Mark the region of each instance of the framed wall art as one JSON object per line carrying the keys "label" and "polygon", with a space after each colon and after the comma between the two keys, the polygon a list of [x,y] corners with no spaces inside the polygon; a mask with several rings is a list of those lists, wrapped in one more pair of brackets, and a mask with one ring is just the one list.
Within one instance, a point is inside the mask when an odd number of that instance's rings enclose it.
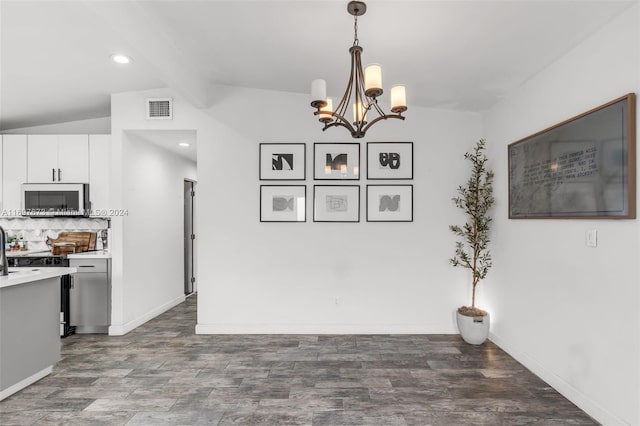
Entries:
{"label": "framed wall art", "polygon": [[314,143],[314,179],[319,180],[360,180],[360,143]]}
{"label": "framed wall art", "polygon": [[413,142],[369,142],[367,145],[367,179],[373,180],[380,179],[390,180],[397,179],[409,180],[413,179]]}
{"label": "framed wall art", "polygon": [[367,185],[367,222],[413,222],[413,185]]}
{"label": "framed wall art", "polygon": [[306,222],[306,185],[260,185],[260,222]]}
{"label": "framed wall art", "polygon": [[632,219],[636,217],[635,170],[636,149],[635,144],[635,95],[632,93],[508,145],[509,195],[509,219],[565,218],[582,219]]}
{"label": "framed wall art", "polygon": [[360,186],[354,185],[314,185],[314,222],[360,222]]}
{"label": "framed wall art", "polygon": [[305,180],[306,176],[306,143],[260,143],[259,148],[259,180]]}

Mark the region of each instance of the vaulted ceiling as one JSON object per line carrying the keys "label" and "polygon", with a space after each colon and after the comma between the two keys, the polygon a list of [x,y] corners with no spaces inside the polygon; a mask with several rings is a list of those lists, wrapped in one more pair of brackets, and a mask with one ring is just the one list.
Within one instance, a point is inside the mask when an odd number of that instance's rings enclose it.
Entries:
{"label": "vaulted ceiling", "polygon": [[[353,18],[346,12],[346,1],[240,1],[192,0],[143,1],[44,1],[0,0],[0,130],[106,116],[110,115],[109,94],[169,86],[200,108],[216,103],[216,84],[308,93],[312,78],[326,78],[329,95],[340,97],[348,78],[349,48],[353,41]],[[559,58],[636,2],[632,1],[431,1],[369,0],[367,13],[359,19],[359,37],[364,63],[375,62],[382,64],[384,88],[396,83],[406,84],[409,105],[476,111],[485,110]],[[115,52],[127,53],[135,60],[128,66],[115,65],[109,58]]]}

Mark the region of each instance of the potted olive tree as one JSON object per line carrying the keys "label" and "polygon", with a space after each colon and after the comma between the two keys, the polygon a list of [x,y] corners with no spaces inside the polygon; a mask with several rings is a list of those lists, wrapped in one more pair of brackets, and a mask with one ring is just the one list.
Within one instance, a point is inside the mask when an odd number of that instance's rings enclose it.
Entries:
{"label": "potted olive tree", "polygon": [[456,243],[454,257],[449,260],[453,266],[466,268],[470,270],[472,279],[472,295],[471,306],[463,306],[458,309],[456,314],[458,327],[463,338],[469,344],[481,344],[488,338],[490,317],[487,312],[475,306],[477,284],[485,278],[492,264],[491,254],[488,248],[490,226],[492,219],[488,213],[494,203],[493,190],[492,186],[494,175],[493,171],[486,167],[487,158],[485,154],[485,140],[481,139],[477,142],[473,151],[465,153],[464,158],[471,163],[471,175],[465,184],[458,187],[458,196],[452,199],[457,207],[461,209],[466,215],[466,221],[463,226],[452,225],[448,228],[460,239]]}

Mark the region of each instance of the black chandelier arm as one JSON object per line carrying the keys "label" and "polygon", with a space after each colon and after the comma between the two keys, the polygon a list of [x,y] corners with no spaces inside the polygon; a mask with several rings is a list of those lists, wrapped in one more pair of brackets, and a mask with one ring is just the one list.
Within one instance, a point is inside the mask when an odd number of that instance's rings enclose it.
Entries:
{"label": "black chandelier arm", "polygon": [[325,125],[322,130],[324,131],[331,127],[339,127],[337,126],[343,127],[349,131],[354,138],[361,138],[364,136],[364,132],[359,128],[355,129],[348,123],[339,121],[335,121],[328,124],[325,123]]}
{"label": "black chandelier arm", "polygon": [[380,120],[395,119],[405,120],[405,117],[400,114],[392,114],[386,115],[380,111],[380,116],[367,123],[365,127],[358,126],[358,128],[354,128],[343,116],[335,112],[321,111],[319,110],[314,112],[314,115],[325,114],[336,118],[330,123],[326,121],[322,130],[324,131],[329,128],[341,126],[345,128],[355,137],[363,137],[369,128]]}
{"label": "black chandelier arm", "polygon": [[352,134],[356,131],[350,124],[339,121],[334,121],[330,123],[325,123],[325,125],[322,130],[324,131],[332,127],[336,127],[340,126],[345,128],[351,132]]}
{"label": "black chandelier arm", "polygon": [[355,130],[352,125],[341,115],[335,112],[331,114],[336,119],[330,123],[325,123],[325,125],[323,129],[323,131],[331,127],[341,126],[345,128],[351,132],[352,134],[356,132],[356,128]]}
{"label": "black chandelier arm", "polygon": [[384,116],[385,114],[379,106],[376,98],[374,98],[368,102],[367,111],[369,111],[373,105],[374,110],[375,109],[379,116]]}
{"label": "black chandelier arm", "polygon": [[385,120],[391,118],[396,119],[405,120],[405,117],[400,114],[392,114],[388,115],[382,114],[382,115],[376,118],[367,124],[362,130],[362,132],[363,136],[365,132],[374,124],[381,120]]}
{"label": "black chandelier arm", "polygon": [[364,137],[365,133],[360,127],[354,128],[347,122],[334,121],[329,124],[325,124],[324,128],[322,130],[324,131],[329,128],[332,127],[339,127],[337,126],[343,127],[348,130],[351,134],[353,138],[360,138]]}
{"label": "black chandelier arm", "polygon": [[[364,91],[365,83],[361,60],[362,49],[357,52],[354,52],[353,58],[355,63],[354,75],[355,83],[354,91],[356,110],[357,114],[361,114],[360,120],[364,121],[369,108],[370,102],[369,98],[366,96]],[[362,109],[357,108],[359,104]]]}
{"label": "black chandelier arm", "polygon": [[348,120],[343,116],[337,112],[331,112],[318,110],[314,112],[314,115],[330,115],[336,119],[331,122],[324,121],[325,125],[323,131],[331,127],[341,126],[344,127],[352,133],[355,133],[357,130],[350,124]]}
{"label": "black chandelier arm", "polygon": [[354,100],[357,102],[359,97],[358,90],[358,66],[359,62],[357,59],[362,51],[361,46],[352,46],[349,50],[351,58],[351,70],[344,94],[335,109],[335,111],[342,116],[346,115],[351,104],[351,99],[354,83],[356,87],[355,94],[356,99]]}

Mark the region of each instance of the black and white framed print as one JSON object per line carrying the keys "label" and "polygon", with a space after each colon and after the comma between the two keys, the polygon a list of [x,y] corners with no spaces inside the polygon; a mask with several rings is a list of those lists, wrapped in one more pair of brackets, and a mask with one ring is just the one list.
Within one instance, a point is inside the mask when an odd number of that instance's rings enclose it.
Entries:
{"label": "black and white framed print", "polygon": [[260,222],[306,222],[306,185],[285,185],[281,186],[273,185],[260,185]]}
{"label": "black and white framed print", "polygon": [[360,143],[314,143],[314,179],[321,180],[360,180]]}
{"label": "black and white framed print", "polygon": [[413,185],[367,185],[367,222],[374,222],[385,221],[390,222],[413,222]]}
{"label": "black and white framed print", "polygon": [[306,143],[261,143],[259,157],[259,172],[260,180],[305,180],[306,176],[305,170],[306,164]]}
{"label": "black and white framed print", "polygon": [[314,222],[360,222],[360,185],[314,185]]}
{"label": "black and white framed print", "polygon": [[413,142],[369,142],[367,145],[367,179],[399,179],[408,180],[413,179]]}

